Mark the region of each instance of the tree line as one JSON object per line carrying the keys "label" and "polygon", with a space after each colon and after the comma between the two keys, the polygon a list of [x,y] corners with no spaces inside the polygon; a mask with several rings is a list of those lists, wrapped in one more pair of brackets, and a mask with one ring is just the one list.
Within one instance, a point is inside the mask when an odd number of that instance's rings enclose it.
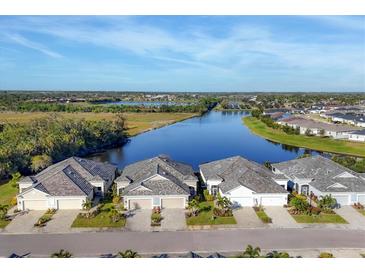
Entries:
{"label": "tree line", "polygon": [[0,131],[0,178],[5,179],[17,172],[26,175],[37,172],[54,163],[75,155],[82,156],[91,153],[99,151],[103,149],[120,145],[126,142],[126,138],[124,134],[124,128],[125,120],[123,116],[117,114],[117,119],[112,122],[104,120],[99,121],[75,120],[63,118],[55,115],[50,115],[49,117],[35,120],[27,124],[6,124],[1,126]]}

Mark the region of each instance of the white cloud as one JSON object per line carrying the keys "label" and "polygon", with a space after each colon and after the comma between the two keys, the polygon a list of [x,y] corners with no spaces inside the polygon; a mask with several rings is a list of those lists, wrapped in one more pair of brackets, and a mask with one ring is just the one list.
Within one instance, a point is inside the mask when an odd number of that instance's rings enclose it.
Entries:
{"label": "white cloud", "polygon": [[44,54],[54,58],[60,58],[63,56],[62,55],[56,52],[49,49],[45,46],[39,43],[31,41],[20,35],[21,34],[7,34],[7,36],[9,40],[18,44],[25,47],[30,48],[34,50],[38,51]]}

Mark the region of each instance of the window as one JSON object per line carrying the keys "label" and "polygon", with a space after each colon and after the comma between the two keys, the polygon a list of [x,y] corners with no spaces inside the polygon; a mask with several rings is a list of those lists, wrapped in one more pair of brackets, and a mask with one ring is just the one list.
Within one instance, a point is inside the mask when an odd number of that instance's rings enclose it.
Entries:
{"label": "window", "polygon": [[153,197],[153,205],[156,206],[160,206],[160,198],[158,197]]}

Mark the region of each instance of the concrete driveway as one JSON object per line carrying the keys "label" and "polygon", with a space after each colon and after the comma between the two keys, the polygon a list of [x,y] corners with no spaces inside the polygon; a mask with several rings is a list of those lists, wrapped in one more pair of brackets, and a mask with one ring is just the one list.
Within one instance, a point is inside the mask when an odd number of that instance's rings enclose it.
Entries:
{"label": "concrete driveway", "polygon": [[251,207],[244,207],[233,210],[233,214],[237,222],[237,227],[244,228],[256,228],[268,226],[262,222],[257,216],[253,208]]}
{"label": "concrete driveway", "polygon": [[267,215],[272,219],[272,223],[271,226],[277,228],[298,228],[302,227],[301,225],[294,220],[288,212],[287,209],[280,206],[265,206],[264,209]]}
{"label": "concrete driveway", "polygon": [[164,209],[160,212],[163,218],[161,225],[160,230],[167,231],[175,231],[182,230],[186,229],[185,210],[183,209]]}
{"label": "concrete driveway", "polygon": [[34,226],[34,225],[38,220],[45,212],[46,211],[30,211],[26,213],[26,212],[18,214],[6,227],[4,232],[11,233],[20,234],[35,233],[39,232],[39,228],[35,227]]}
{"label": "concrete driveway", "polygon": [[337,209],[335,209],[335,212],[342,217],[349,223],[348,226],[349,229],[365,229],[365,216],[360,213],[357,211],[351,206],[342,206],[341,208]]}
{"label": "concrete driveway", "polygon": [[58,210],[53,216],[51,221],[48,222],[45,227],[42,228],[42,231],[46,233],[64,233],[71,232],[71,226],[73,222],[77,216],[80,211],[78,210]]}
{"label": "concrete driveway", "polygon": [[126,229],[132,231],[152,231],[151,224],[151,218],[152,210],[150,209],[137,209],[135,210],[130,210],[127,215],[126,225]]}

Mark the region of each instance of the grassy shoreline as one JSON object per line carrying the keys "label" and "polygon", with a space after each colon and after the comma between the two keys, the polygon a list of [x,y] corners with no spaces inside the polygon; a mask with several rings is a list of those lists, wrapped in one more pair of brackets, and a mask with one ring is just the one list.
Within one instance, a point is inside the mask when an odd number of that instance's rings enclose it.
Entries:
{"label": "grassy shoreline", "polygon": [[[167,112],[155,113],[137,113],[127,112],[122,114],[126,117],[127,135],[130,137],[155,129],[169,125],[198,116],[198,113],[171,113]],[[112,121],[116,118],[116,113],[104,113],[82,112],[69,113],[65,112],[0,112],[0,123],[27,123],[33,120],[43,118],[53,114],[61,115],[65,118],[74,119],[81,119],[97,121],[102,120]]]}
{"label": "grassy shoreline", "polygon": [[249,116],[243,118],[243,123],[249,128],[251,132],[268,140],[283,144],[320,151],[354,156],[361,157],[365,157],[365,144],[353,142],[320,137],[313,136],[295,135],[289,135],[280,130],[273,129],[268,127],[262,122],[256,118]]}

